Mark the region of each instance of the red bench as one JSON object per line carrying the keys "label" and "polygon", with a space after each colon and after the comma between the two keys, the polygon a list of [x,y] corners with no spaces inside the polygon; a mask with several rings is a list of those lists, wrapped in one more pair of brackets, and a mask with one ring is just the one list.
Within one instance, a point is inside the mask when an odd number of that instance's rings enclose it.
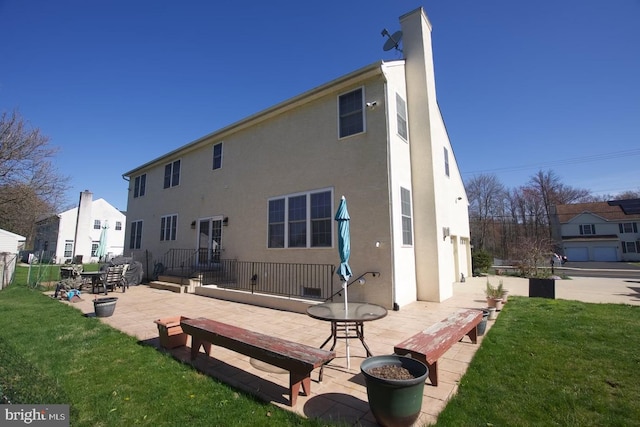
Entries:
{"label": "red bench", "polygon": [[482,321],[482,310],[462,309],[450,315],[441,321],[407,339],[393,348],[396,355],[405,355],[409,354],[414,358],[423,362],[429,367],[429,378],[433,387],[438,385],[437,360],[456,343],[462,340],[465,335],[469,337],[472,343],[477,344],[477,325]]}
{"label": "red bench", "polygon": [[192,336],[191,355],[192,361],[196,358],[202,345],[208,355],[212,344],[226,348],[289,371],[290,375],[289,387],[290,405],[295,406],[301,385],[305,395],[309,396],[311,383],[310,376],[312,371],[335,358],[335,352],[320,349],[252,331],[204,318],[188,319],[184,318],[180,323],[183,331]]}

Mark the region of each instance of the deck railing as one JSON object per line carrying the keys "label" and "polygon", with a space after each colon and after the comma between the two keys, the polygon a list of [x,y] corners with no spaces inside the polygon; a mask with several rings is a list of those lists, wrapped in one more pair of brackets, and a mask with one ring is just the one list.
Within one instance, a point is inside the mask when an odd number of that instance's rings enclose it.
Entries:
{"label": "deck railing", "polygon": [[296,298],[324,300],[332,297],[335,274],[335,266],[330,264],[315,264],[281,263],[253,261],[243,261],[232,259],[219,259],[216,253],[209,255],[201,250],[185,249],[172,249],[153,262],[154,271],[150,278],[155,280],[160,275],[168,275],[189,278],[200,277],[202,285],[216,285],[221,288],[231,289]]}

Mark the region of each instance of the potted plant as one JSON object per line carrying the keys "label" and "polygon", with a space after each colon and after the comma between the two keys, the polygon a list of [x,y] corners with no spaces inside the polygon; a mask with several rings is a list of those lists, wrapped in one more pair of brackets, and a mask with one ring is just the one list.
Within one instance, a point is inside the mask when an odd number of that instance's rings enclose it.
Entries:
{"label": "potted plant", "polygon": [[495,310],[499,312],[502,308],[503,302],[503,283],[504,282],[500,281],[498,286],[493,286],[488,279],[486,283],[485,293],[487,300],[488,307],[497,309]]}
{"label": "potted plant", "polygon": [[411,426],[418,418],[421,412],[425,381],[428,375],[428,368],[424,363],[412,358],[395,355],[386,355],[384,356],[373,356],[364,360],[361,365],[361,371],[365,378],[368,399],[370,408],[377,422],[383,426]]}
{"label": "potted plant", "polygon": [[154,320],[158,328],[160,345],[164,349],[170,349],[187,345],[187,334],[183,332],[180,322],[189,318],[182,316],[173,316]]}
{"label": "potted plant", "polygon": [[118,297],[105,297],[103,298],[98,298],[94,299],[94,310],[96,317],[109,317],[113,315]]}

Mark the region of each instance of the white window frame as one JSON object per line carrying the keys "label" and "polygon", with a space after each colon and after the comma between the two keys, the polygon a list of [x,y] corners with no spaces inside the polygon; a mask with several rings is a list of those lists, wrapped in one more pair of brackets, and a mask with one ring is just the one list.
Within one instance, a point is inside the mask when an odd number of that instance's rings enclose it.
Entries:
{"label": "white window frame", "polygon": [[140,175],[135,177],[134,180],[134,193],[133,197],[136,198],[144,196],[146,192],[146,174],[142,174]]}
{"label": "white window frame", "polygon": [[[224,148],[223,146],[223,142],[219,142],[219,143],[213,145],[212,152],[212,170],[217,170],[222,168],[223,162],[223,152]],[[220,151],[219,155],[216,155],[216,149],[218,146]],[[219,165],[216,165],[216,160],[219,159]]]}
{"label": "white window frame", "polygon": [[444,159],[445,175],[448,177],[450,177],[450,171],[449,156],[449,152],[447,148],[448,147],[443,147],[444,149]]}
{"label": "white window frame", "polygon": [[94,229],[100,230],[101,228],[101,220],[97,219],[93,221],[95,222],[94,223],[93,228]]}
{"label": "white window frame", "polygon": [[580,223],[579,228],[580,235],[594,235],[596,234],[595,229],[595,224],[581,224]]}
{"label": "white window frame", "polygon": [[[163,188],[166,189],[178,186],[180,184],[181,172],[182,169],[181,164],[181,159],[178,159],[164,165],[163,184]],[[175,170],[177,167],[177,172]]]}
{"label": "white window frame", "polygon": [[[270,198],[267,202],[267,248],[272,249],[286,249],[333,248],[333,222],[334,200],[332,187],[309,191],[296,193]],[[330,203],[328,207],[325,206],[327,216],[318,216],[313,212],[312,199],[314,195],[326,194],[327,192]],[[291,228],[304,223],[305,231],[305,244],[300,246],[292,245],[290,233]],[[290,219],[291,213],[291,202],[302,197],[305,197],[304,214],[304,219]],[[284,201],[284,210],[282,220],[274,221],[271,217],[271,209],[272,203]],[[279,231],[283,233],[283,241],[276,245],[272,245],[272,226],[279,226]],[[319,232],[316,227],[321,224],[328,225],[329,230]],[[315,236],[324,235],[326,239],[320,239],[323,241],[314,243]]]}
{"label": "white window frame", "polygon": [[407,118],[406,101],[399,95],[401,94],[396,93],[397,132],[397,133],[404,141],[408,141],[408,127]]}
{"label": "white window frame", "polygon": [[[338,126],[338,138],[341,139],[347,138],[356,135],[361,134],[366,132],[365,108],[365,91],[363,86],[338,95],[337,100]],[[343,113],[341,106],[341,100],[347,96],[348,96],[353,94],[360,91],[361,96],[359,109],[349,110]],[[361,129],[353,131],[347,129],[343,135],[343,120],[352,119],[359,115],[360,119]]]}
{"label": "white window frame", "polygon": [[64,256],[65,258],[69,258],[73,256],[74,241],[72,240],[65,240],[64,252]]}
{"label": "white window frame", "polygon": [[408,189],[400,186],[400,202],[401,208],[402,230],[402,242],[403,246],[412,246],[413,242],[412,211],[411,191]]}
{"label": "white window frame", "polygon": [[141,249],[142,244],[141,246],[143,227],[143,220],[131,221],[131,231],[129,245],[129,249]]}
{"label": "white window frame", "polygon": [[122,230],[122,222],[120,221],[116,221],[115,226],[115,230]]}
{"label": "white window frame", "polygon": [[161,222],[160,227],[160,241],[176,241],[177,230],[178,216],[177,214],[172,214],[160,217]]}

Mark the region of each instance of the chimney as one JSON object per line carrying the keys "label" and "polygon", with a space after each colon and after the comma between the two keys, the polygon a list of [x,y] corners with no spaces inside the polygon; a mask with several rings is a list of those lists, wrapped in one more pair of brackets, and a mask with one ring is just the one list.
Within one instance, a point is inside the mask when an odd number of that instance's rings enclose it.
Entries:
{"label": "chimney", "polygon": [[92,194],[88,189],[80,193],[80,197],[78,207],[73,250],[74,263],[77,256],[82,256],[84,261],[88,261],[90,259],[92,242],[90,235],[92,225],[91,221],[92,215]]}

